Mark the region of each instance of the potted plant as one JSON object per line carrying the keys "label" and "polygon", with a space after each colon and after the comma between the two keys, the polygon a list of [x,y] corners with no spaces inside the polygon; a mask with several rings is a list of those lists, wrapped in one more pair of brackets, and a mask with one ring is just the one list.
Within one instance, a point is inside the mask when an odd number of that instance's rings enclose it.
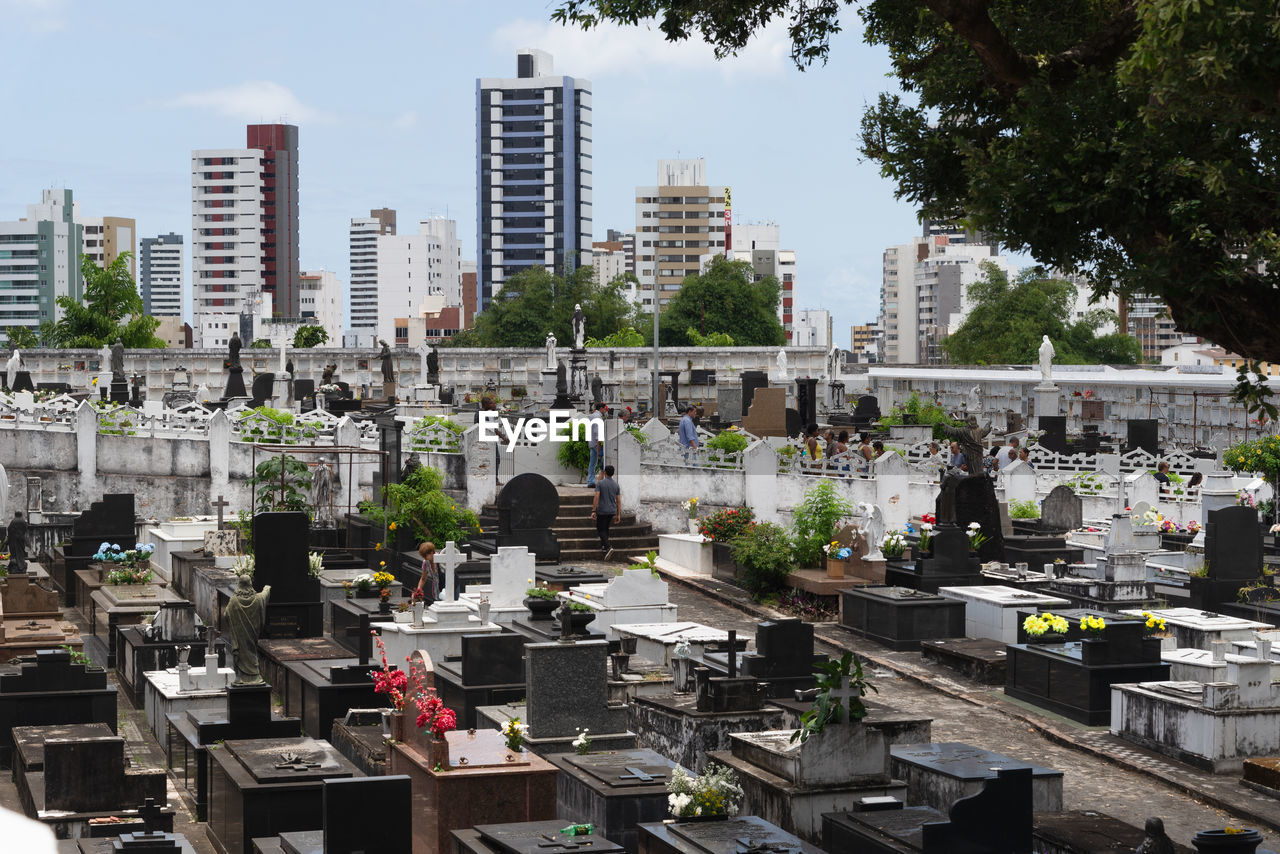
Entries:
{"label": "potted plant", "polygon": [[806,492],[800,505],[796,508],[793,518],[792,534],[795,542],[795,560],[802,566],[816,566],[823,556],[823,547],[834,539],[841,520],[850,517],[854,511],[853,505],[837,494],[832,481],[824,479]]}
{"label": "potted plant", "polygon": [[531,620],[538,621],[548,621],[552,619],[552,614],[558,606],[558,600],[555,592],[544,586],[535,586],[527,589],[526,597],[523,601],[524,606],[531,611]]}
{"label": "potted plant", "polygon": [[1062,641],[1069,628],[1069,623],[1065,618],[1046,612],[1042,614],[1033,614],[1024,619],[1022,626],[1023,631],[1030,642],[1054,643]]}
{"label": "potted plant", "polygon": [[1192,843],[1200,854],[1249,854],[1254,853],[1263,840],[1262,835],[1255,829],[1228,826],[1224,828],[1200,831],[1193,837]]}
{"label": "potted plant", "polygon": [[753,523],[741,536],[734,539],[731,546],[731,553],[734,561],[742,567],[741,584],[757,601],[762,597],[783,588],[793,568],[793,545],[787,531],[778,525],[766,522]]}
{"label": "potted plant", "polygon": [[698,498],[693,497],[686,500],[682,505],[687,515],[689,534],[695,534],[699,533],[699,525],[697,513],[698,503]]}
{"label": "potted plant", "polygon": [[596,613],[594,609],[584,603],[568,601],[560,610],[560,620],[569,619],[570,630],[573,634],[583,636],[587,635],[587,625],[595,619]]}
{"label": "potted plant", "polygon": [[970,553],[976,553],[989,538],[987,535],[983,534],[981,524],[975,521],[970,523],[967,528],[967,532],[969,540]]}
{"label": "potted plant", "polygon": [[667,785],[669,810],[677,820],[687,821],[725,819],[737,813],[742,796],[742,790],[733,771],[724,765],[709,765],[704,773],[692,778],[681,767],[676,767]]}
{"label": "potted plant", "polygon": [[350,588],[354,593],[355,598],[373,598],[379,594],[377,588],[375,587],[372,573],[363,573],[356,576],[349,582]]}

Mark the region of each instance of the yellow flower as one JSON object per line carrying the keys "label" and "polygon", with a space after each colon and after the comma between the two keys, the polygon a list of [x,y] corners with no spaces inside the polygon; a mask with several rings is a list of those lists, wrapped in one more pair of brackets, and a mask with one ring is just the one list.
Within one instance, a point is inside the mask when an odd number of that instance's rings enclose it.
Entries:
{"label": "yellow flower", "polygon": [[386,563],[385,561],[380,561],[380,566],[385,567]]}
{"label": "yellow flower", "polygon": [[388,529],[393,532],[397,529],[397,523],[393,521],[389,524]]}
{"label": "yellow flower", "polygon": [[383,547],[383,543],[379,542],[375,544],[375,550],[381,550]]}

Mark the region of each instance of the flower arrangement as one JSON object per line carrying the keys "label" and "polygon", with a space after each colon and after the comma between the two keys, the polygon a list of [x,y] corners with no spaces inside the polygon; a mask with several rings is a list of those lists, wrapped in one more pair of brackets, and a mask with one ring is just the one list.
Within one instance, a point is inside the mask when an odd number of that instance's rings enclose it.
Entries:
{"label": "flower arrangement", "polygon": [[391,573],[380,570],[372,574],[372,586],[376,587],[380,589],[389,587],[394,584],[396,579]]}
{"label": "flower arrangement", "polygon": [[748,507],[719,510],[699,520],[699,533],[707,539],[717,542],[727,543],[744,533],[755,520],[754,511]]}
{"label": "flower arrangement", "polygon": [[544,586],[534,586],[526,589],[526,597],[530,598],[551,600],[556,598],[556,592]]}
{"label": "flower arrangement", "polygon": [[969,540],[970,550],[975,551],[979,550],[983,544],[989,540],[988,536],[982,533],[982,529],[980,523],[976,522],[970,522],[967,528],[967,533]]}
{"label": "flower arrangement", "polygon": [[415,588],[411,593],[409,601],[411,605],[425,602],[426,594],[421,588]]}
{"label": "flower arrangement", "polygon": [[823,547],[823,551],[829,559],[839,560],[843,561],[848,560],[852,557],[852,549],[846,546],[842,546],[838,541],[834,540]]}
{"label": "flower arrangement", "polygon": [[921,519],[922,523],[926,523],[932,526],[936,524],[936,514],[926,513],[921,515]]}
{"label": "flower arrangement", "polygon": [[231,570],[236,576],[252,579],[255,573],[256,567],[254,555],[248,554],[239,556],[232,565]]}
{"label": "flower arrangement", "polygon": [[708,816],[729,816],[737,813],[742,796],[742,790],[733,771],[724,765],[712,765],[701,775],[692,778],[681,767],[676,767],[667,785],[669,810],[676,818],[686,818]]}
{"label": "flower arrangement", "polygon": [[931,551],[934,527],[934,523],[929,521],[922,520],[920,528],[919,545],[921,552],[926,552]]}
{"label": "flower arrangement", "polygon": [[332,383],[324,384],[318,387],[317,392],[324,394],[335,394],[341,392],[341,388],[339,385]]}
{"label": "flower arrangement", "polygon": [[588,736],[589,728],[577,728],[577,735],[571,744],[577,754],[582,755],[589,753],[591,741]]}
{"label": "flower arrangement", "polygon": [[1093,637],[1102,637],[1106,626],[1105,620],[1100,617],[1086,616],[1081,618],[1079,625],[1080,629],[1088,636]]}
{"label": "flower arrangement", "polygon": [[308,572],[311,578],[319,578],[323,569],[323,554],[319,552],[308,552]]}
{"label": "flower arrangement", "polygon": [[403,711],[408,680],[407,674],[401,670],[391,668],[387,660],[385,646],[377,631],[370,630],[382,661],[382,668],[371,672],[375,693],[386,694],[392,703],[396,712]]}
{"label": "flower arrangement", "polygon": [[1198,520],[1193,519],[1187,522],[1184,529],[1187,533],[1196,534],[1201,530],[1202,526]]}
{"label": "flower arrangement", "polygon": [[120,545],[108,543],[104,541],[92,557],[95,561],[119,564],[136,565],[148,560],[155,548],[154,544],[137,543],[133,549],[122,549]]}
{"label": "flower arrangement", "polygon": [[1255,496],[1251,493],[1244,491],[1240,491],[1237,496],[1236,504],[1239,506],[1247,506],[1256,509],[1257,507],[1257,501]]}
{"label": "flower arrangement", "polygon": [[883,537],[880,543],[880,551],[887,558],[901,558],[905,551],[906,545],[906,539],[904,533],[900,531],[892,531],[886,533]]}
{"label": "flower arrangement", "polygon": [[1153,509],[1149,509],[1140,516],[1134,516],[1133,521],[1137,524],[1145,526],[1157,526],[1163,519],[1162,515]]}
{"label": "flower arrangement", "polygon": [[1148,611],[1143,611],[1142,616],[1145,621],[1145,626],[1146,634],[1151,635],[1163,633],[1167,630],[1166,622],[1163,618],[1159,617]]}
{"label": "flower arrangement", "polygon": [[683,502],[682,506],[686,513],[690,519],[696,519],[697,516],[698,498],[692,497]]}
{"label": "flower arrangement", "polygon": [[528,731],[528,726],[520,721],[519,717],[513,717],[507,721],[500,727],[500,731],[506,739],[507,748],[514,752],[521,751],[524,740]]}
{"label": "flower arrangement", "polygon": [[105,583],[109,585],[146,584],[152,580],[152,570],[130,565],[122,565],[106,573]]}
{"label": "flower arrangement", "polygon": [[1046,612],[1042,614],[1034,614],[1027,617],[1023,623],[1023,629],[1028,636],[1035,637],[1041,637],[1047,633],[1060,634],[1065,634],[1070,626],[1065,618]]}
{"label": "flower arrangement", "polygon": [[454,711],[445,706],[437,694],[423,692],[413,698],[419,713],[415,725],[420,729],[428,729],[438,739],[442,739],[446,733],[456,728],[456,715]]}

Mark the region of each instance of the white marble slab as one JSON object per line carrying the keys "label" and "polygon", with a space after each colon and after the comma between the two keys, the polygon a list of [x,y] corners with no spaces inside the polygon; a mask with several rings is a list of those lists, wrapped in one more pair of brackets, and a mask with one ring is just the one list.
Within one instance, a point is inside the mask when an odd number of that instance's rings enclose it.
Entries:
{"label": "white marble slab", "polygon": [[660,534],[659,539],[659,557],[668,563],[695,575],[711,576],[713,569],[713,553],[711,541],[698,534]]}
{"label": "white marble slab", "polygon": [[727,631],[692,622],[677,621],[665,623],[613,624],[612,629],[618,637],[633,637],[637,639],[636,655],[647,661],[670,667],[675,646],[682,641],[689,643],[691,657],[697,659],[702,657],[708,644],[726,644],[729,636]]}
{"label": "white marble slab", "polygon": [[[145,713],[148,726],[162,746],[167,743],[167,714],[183,712],[192,709],[216,709],[226,712],[226,687],[184,692],[179,689],[179,674],[176,667],[165,670],[145,672]],[[227,682],[234,680],[234,668],[219,668],[218,673]],[[203,674],[204,668],[198,668]]]}
{"label": "white marble slab", "polygon": [[1043,610],[1065,609],[1072,607],[1069,600],[1047,594],[1000,585],[981,585],[977,586],[943,587],[938,590],[940,595],[965,602],[965,635],[970,638],[986,638],[1009,644],[1017,642],[1018,610]]}

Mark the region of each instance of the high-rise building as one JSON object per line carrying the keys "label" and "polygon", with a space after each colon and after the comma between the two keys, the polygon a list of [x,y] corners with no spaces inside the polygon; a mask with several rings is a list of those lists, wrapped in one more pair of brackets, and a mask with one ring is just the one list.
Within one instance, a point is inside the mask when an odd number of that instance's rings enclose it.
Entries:
{"label": "high-rise building", "polygon": [[82,255],[90,258],[100,267],[107,267],[123,252],[130,252],[132,257],[126,264],[131,276],[137,277],[138,271],[136,245],[136,221],[130,218],[108,216],[100,217],[81,217],[78,202],[75,206],[75,219],[83,228],[83,242],[81,250]]}
{"label": "high-rise building", "polygon": [[350,341],[350,346],[373,346],[378,327],[378,307],[377,248],[379,235],[394,235],[396,231],[396,210],[383,208],[370,211],[369,218],[351,218],[349,234],[349,305],[350,315],[349,332],[358,339]]}
{"label": "high-rise building", "polygon": [[625,272],[635,275],[636,271],[636,235],[632,232],[625,232],[614,229],[607,229],[606,242],[613,244],[620,244],[626,257]]}
{"label": "high-rise building", "polygon": [[528,267],[543,267],[557,272],[571,270],[578,264],[578,254],[590,247],[592,228],[591,84],[585,79],[553,75],[552,56],[540,50],[519,50],[516,77],[477,79],[477,309],[483,310],[505,281]]}
{"label": "high-rise building", "polygon": [[709,186],[706,182],[705,159],[659,159],[656,186],[636,187],[636,267],[639,301],[642,306],[665,305],[675,296],[687,276],[699,274],[712,255],[728,255],[730,188],[723,186]]}
{"label": "high-rise building", "polygon": [[439,313],[445,306],[463,306],[461,255],[455,221],[441,217],[420,221],[417,234],[381,235],[377,237],[378,337],[395,346],[408,346],[410,326],[417,326],[426,315]]}
{"label": "high-rise building", "polygon": [[879,361],[879,355],[881,348],[880,336],[881,330],[877,324],[852,325],[850,332],[850,349],[854,363],[874,363]]}
{"label": "high-rise building", "polygon": [[797,258],[795,250],[781,250],[780,227],[772,223],[740,224],[732,227],[730,242],[731,250],[728,256],[733,260],[744,260],[751,263],[757,281],[766,276],[773,276],[779,281],[780,296],[777,314],[787,336],[788,343],[793,343],[794,323],[793,313],[797,273]]}
{"label": "high-rise building", "polygon": [[342,342],[342,288],[336,272],[322,271],[302,272],[299,277],[299,316],[302,325],[318,325],[324,328],[328,336],[325,346],[340,346]]}
{"label": "high-rise building", "polygon": [[607,284],[627,273],[627,255],[624,245],[620,242],[598,241],[592,243],[590,251],[583,254],[583,263],[592,265],[595,269],[597,282],[601,284]]}
{"label": "high-rise building", "polygon": [[35,330],[42,322],[56,320],[59,314],[55,298],[65,295],[81,300],[83,293],[83,283],[79,265],[83,227],[75,222],[72,190],[66,189],[43,190],[41,202],[27,207],[27,217],[14,221],[0,222],[0,291],[4,292],[6,301],[0,305],[0,336],[9,327],[25,327]]}
{"label": "high-rise building", "polygon": [[820,347],[828,350],[832,344],[832,319],[829,311],[818,309],[801,309],[796,312],[792,333],[789,342],[790,346],[805,347]]}
{"label": "high-rise building", "polygon": [[193,223],[192,228],[193,306],[197,336],[205,329],[213,331],[212,340],[197,339],[197,347],[220,347],[227,343],[220,331],[238,329],[244,324],[222,318],[203,320],[203,315],[260,315],[267,305],[275,316],[296,317],[298,312],[298,128],[291,125],[249,125],[247,131],[248,146],[243,149],[196,150],[192,152]]}
{"label": "high-rise building", "polygon": [[155,317],[181,317],[183,313],[183,280],[185,267],[183,237],[176,232],[142,239],[139,261],[139,285],[145,313]]}

